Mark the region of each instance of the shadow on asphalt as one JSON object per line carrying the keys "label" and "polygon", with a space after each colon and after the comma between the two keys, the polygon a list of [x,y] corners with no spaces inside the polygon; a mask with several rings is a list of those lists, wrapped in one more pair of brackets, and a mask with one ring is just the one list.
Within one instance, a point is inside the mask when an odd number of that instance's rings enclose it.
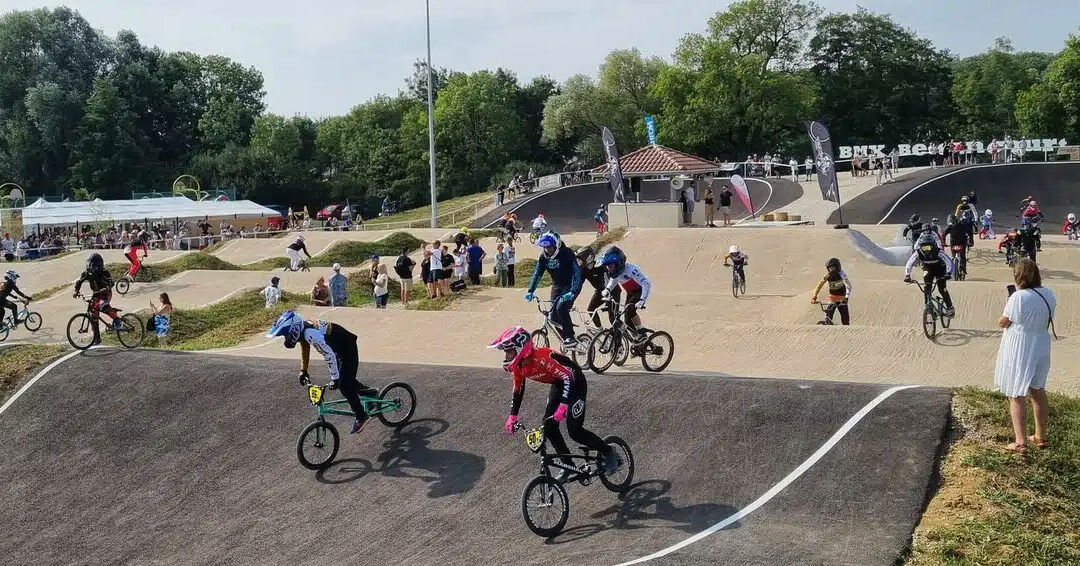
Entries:
{"label": "shadow on asphalt", "polygon": [[343,484],[362,479],[373,472],[384,476],[415,479],[428,484],[427,497],[436,498],[469,492],[475,487],[486,467],[486,459],[478,455],[462,451],[430,448],[430,439],[438,436],[449,430],[449,423],[443,419],[426,418],[415,420],[391,433],[391,437],[382,444],[384,450],[375,457],[375,464],[365,459],[345,459],[337,461],[330,467],[317,473],[316,480],[325,484]]}
{"label": "shadow on asphalt", "polygon": [[[546,544],[564,544],[587,538],[602,532],[612,530],[628,531],[657,528],[674,529],[693,534],[700,532],[735,513],[737,509],[731,505],[710,503],[679,506],[673,503],[671,497],[667,495],[673,485],[667,480],[646,480],[635,484],[620,498],[620,502],[605,509],[592,514],[591,518],[604,520],[604,522],[578,526],[565,530],[559,536],[547,539]],[[733,529],[740,525],[736,522],[726,528]]]}

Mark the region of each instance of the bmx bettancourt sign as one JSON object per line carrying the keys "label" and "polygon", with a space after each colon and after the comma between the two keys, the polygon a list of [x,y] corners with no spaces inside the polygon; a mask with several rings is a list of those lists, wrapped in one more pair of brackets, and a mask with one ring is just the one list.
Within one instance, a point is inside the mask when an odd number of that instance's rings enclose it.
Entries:
{"label": "bmx bettancourt sign", "polygon": [[[1067,145],[1067,139],[1058,139],[1048,138],[1040,139],[1035,138],[1031,139],[1005,140],[997,140],[997,149],[1026,152],[1051,151],[1059,147]],[[940,155],[942,144],[905,143],[897,145],[898,156],[906,156]],[[838,146],[838,159],[849,159],[855,154],[868,155],[871,150],[879,156],[885,155],[886,144],[869,145]],[[976,153],[986,153],[988,144],[977,140],[962,140],[965,145]],[[1007,145],[1009,141],[1012,145]]]}

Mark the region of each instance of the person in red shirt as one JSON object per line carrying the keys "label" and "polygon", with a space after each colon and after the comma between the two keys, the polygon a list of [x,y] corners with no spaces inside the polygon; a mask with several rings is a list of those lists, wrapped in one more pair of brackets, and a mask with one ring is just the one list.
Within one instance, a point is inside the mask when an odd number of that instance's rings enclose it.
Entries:
{"label": "person in red shirt", "polygon": [[145,231],[140,231],[138,237],[124,248],[124,254],[131,264],[127,276],[129,280],[134,281],[136,275],[141,267],[141,262],[137,252],[142,251],[142,259],[148,256],[148,246],[149,234]]}
{"label": "person in red shirt", "polygon": [[[569,454],[568,449],[560,432],[558,422],[566,420],[568,432],[572,440],[588,448],[600,452],[605,473],[613,473],[618,467],[618,460],[614,450],[603,442],[600,437],[583,426],[586,409],[587,383],[582,369],[569,358],[546,348],[534,347],[528,331],[519,326],[505,331],[491,343],[490,348],[502,350],[505,354],[503,368],[513,375],[513,395],[510,413],[503,428],[511,435],[515,432],[526,379],[550,385],[548,401],[544,414],[544,435],[558,454]],[[573,468],[573,460],[565,459],[564,464]],[[564,479],[567,473],[564,469],[556,479]]]}

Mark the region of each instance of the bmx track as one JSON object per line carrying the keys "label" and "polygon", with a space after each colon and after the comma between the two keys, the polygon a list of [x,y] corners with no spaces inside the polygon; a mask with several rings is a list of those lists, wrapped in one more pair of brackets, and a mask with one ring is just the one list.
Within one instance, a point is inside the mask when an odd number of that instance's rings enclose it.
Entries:
{"label": "bmx track", "polygon": [[[0,476],[5,478],[0,554],[5,564],[121,563],[206,564],[388,563],[393,564],[619,564],[653,557],[651,564],[893,564],[903,552],[926,499],[948,414],[948,390],[685,374],[591,376],[587,426],[600,434],[619,434],[631,444],[638,464],[633,488],[620,498],[598,485],[568,485],[572,511],[564,534],[548,541],[532,535],[522,522],[518,497],[538,464],[521,439],[501,432],[511,386],[503,372],[489,369],[383,364],[362,364],[361,376],[373,386],[404,379],[417,390],[418,404],[414,422],[395,432],[374,421],[359,437],[344,436],[337,463],[321,474],[302,469],[295,458],[295,438],[314,415],[295,379],[296,361],[151,351],[132,352],[103,349],[66,357],[40,374],[0,412]],[[525,423],[535,423],[546,391],[530,382],[521,414]],[[314,364],[317,381],[326,377],[323,368]]]}

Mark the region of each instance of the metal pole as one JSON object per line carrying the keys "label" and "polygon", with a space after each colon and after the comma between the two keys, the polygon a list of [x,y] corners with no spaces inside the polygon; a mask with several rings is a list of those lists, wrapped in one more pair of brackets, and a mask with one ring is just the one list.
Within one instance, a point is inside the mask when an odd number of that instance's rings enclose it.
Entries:
{"label": "metal pole", "polygon": [[435,159],[435,145],[433,115],[433,76],[431,62],[430,17],[430,0],[425,0],[427,37],[427,95],[428,117],[429,149],[430,187],[431,228],[437,228],[437,197]]}

